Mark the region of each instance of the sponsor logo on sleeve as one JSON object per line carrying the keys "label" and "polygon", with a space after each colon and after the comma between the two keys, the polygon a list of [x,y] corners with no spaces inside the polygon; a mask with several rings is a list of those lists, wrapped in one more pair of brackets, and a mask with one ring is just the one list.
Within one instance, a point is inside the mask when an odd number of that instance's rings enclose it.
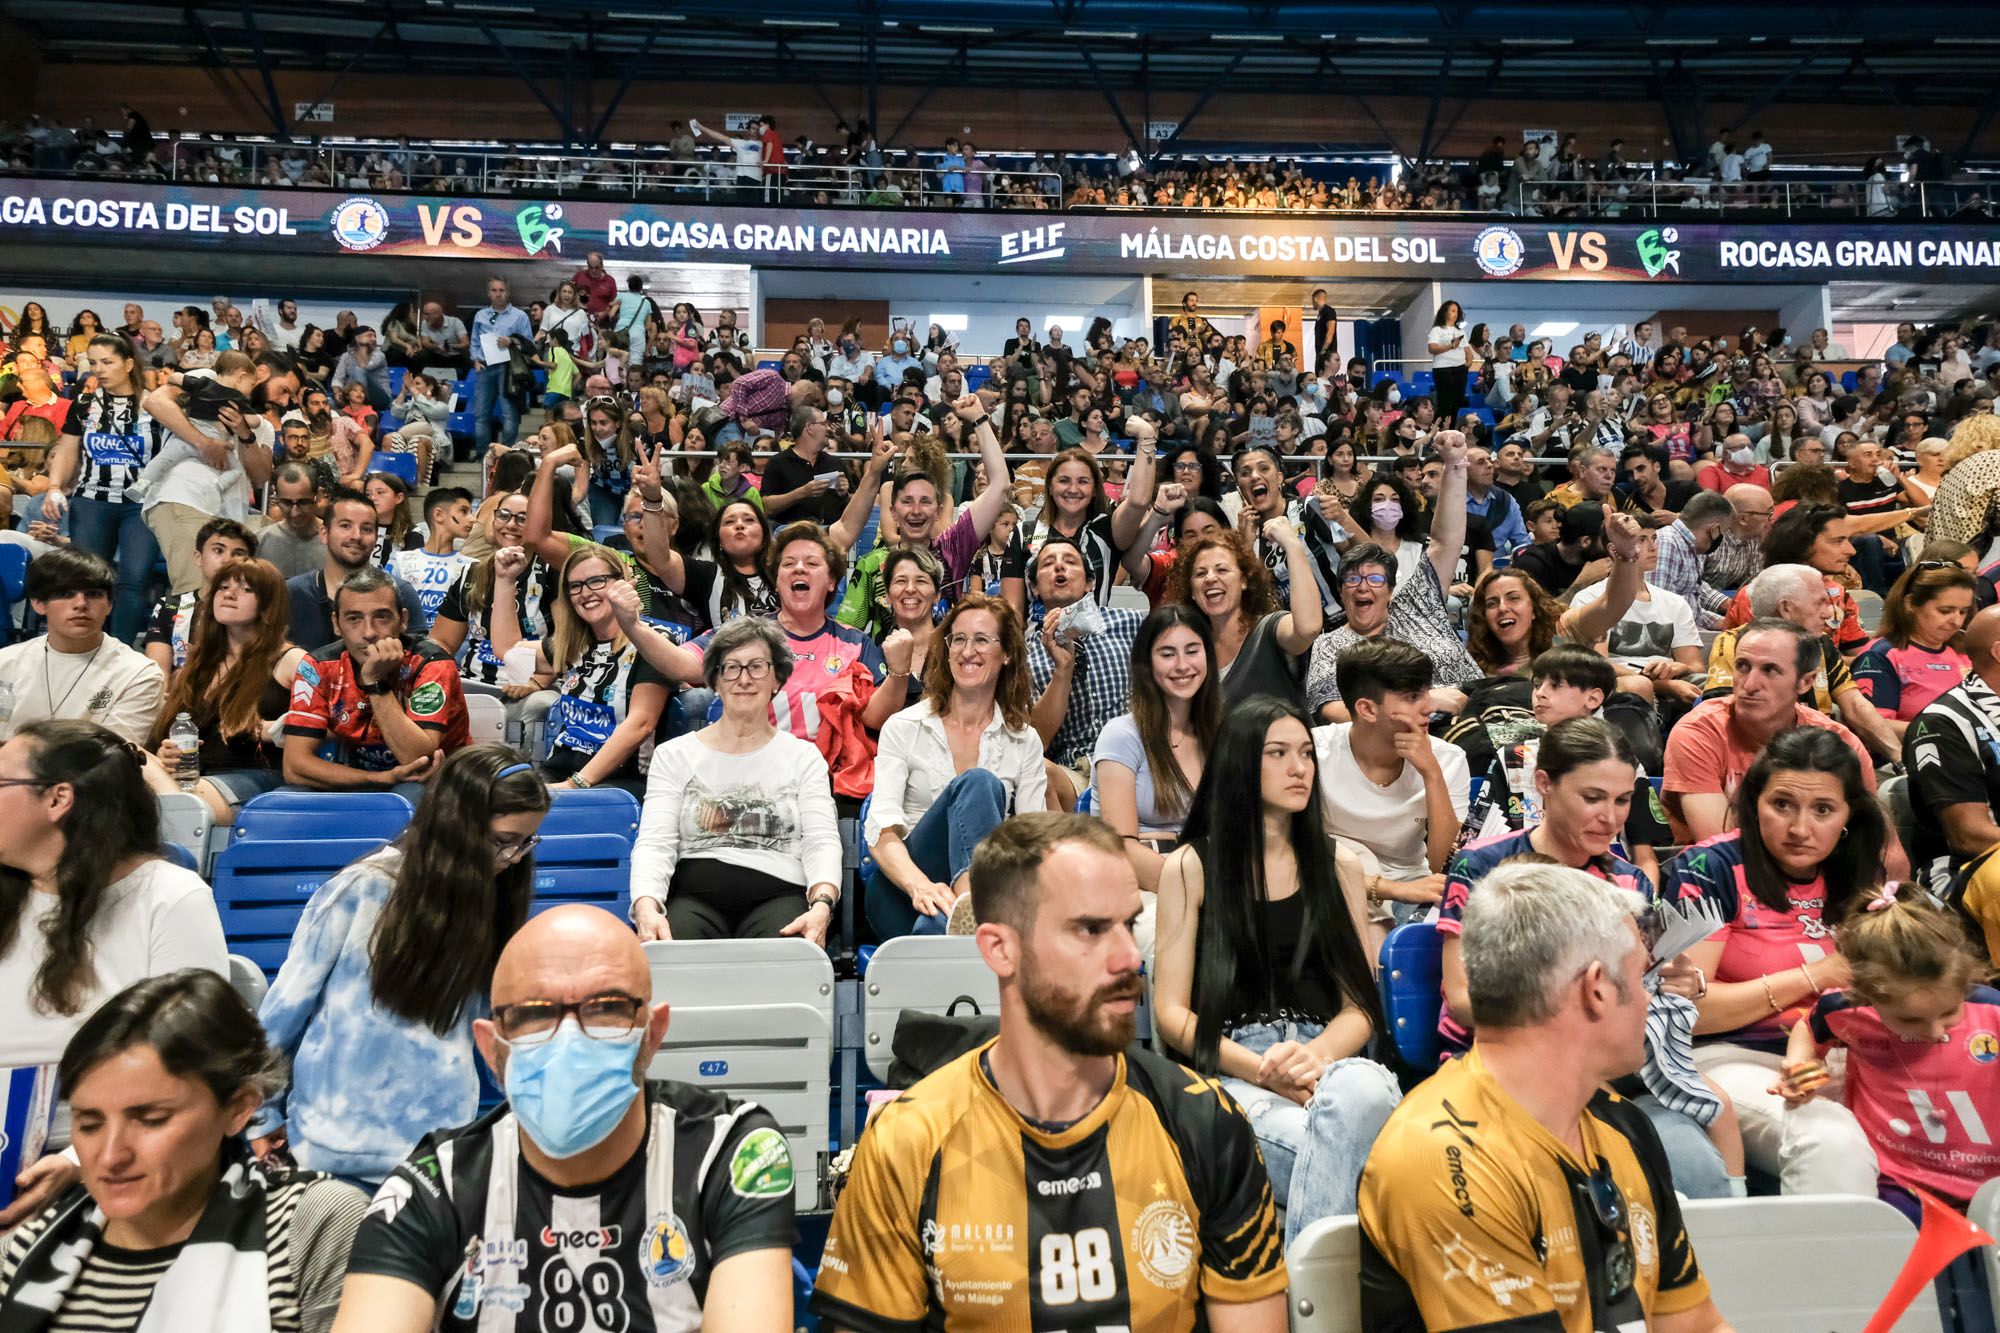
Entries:
{"label": "sponsor logo on sleeve", "polygon": [[1155,1285],[1176,1291],[1187,1284],[1198,1252],[1197,1236],[1189,1213],[1180,1201],[1170,1198],[1156,1200],[1141,1211],[1133,1224],[1131,1248],[1145,1277]]}
{"label": "sponsor logo on sleeve", "polygon": [[747,1198],[777,1198],[792,1194],[794,1187],[794,1172],[787,1142],[779,1131],[765,1126],[752,1131],[737,1145],[730,1164],[731,1189],[738,1195]]}
{"label": "sponsor logo on sleeve", "polygon": [[408,707],[410,714],[415,717],[430,718],[438,716],[444,712],[446,696],[444,688],[440,683],[433,681],[420,686],[411,694]]}

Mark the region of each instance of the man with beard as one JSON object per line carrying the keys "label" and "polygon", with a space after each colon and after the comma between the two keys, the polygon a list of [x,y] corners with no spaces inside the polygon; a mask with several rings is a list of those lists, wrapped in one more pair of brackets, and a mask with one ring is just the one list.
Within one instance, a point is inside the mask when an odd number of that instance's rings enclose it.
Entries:
{"label": "man with beard", "polygon": [[977,848],[971,870],[971,903],[981,957],[1000,978],[1000,1036],[923,1079],[878,1115],[859,1145],[828,1238],[812,1308],[824,1323],[861,1330],[913,1327],[1096,1327],[1283,1329],[1285,1272],[1271,1189],[1249,1123],[1217,1084],[1148,1051],[1131,1050],[1143,958],[1134,934],[1142,897],[1116,834],[1098,820],[1070,814],[1035,813],[1006,820]]}

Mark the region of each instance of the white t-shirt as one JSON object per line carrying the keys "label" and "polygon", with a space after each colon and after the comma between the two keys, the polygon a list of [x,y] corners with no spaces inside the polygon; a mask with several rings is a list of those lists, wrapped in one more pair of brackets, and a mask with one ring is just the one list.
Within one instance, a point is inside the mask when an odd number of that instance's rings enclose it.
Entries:
{"label": "white t-shirt", "polygon": [[33,979],[47,954],[42,926],[58,905],[55,895],[29,892],[13,947],[0,960],[0,1002],[11,1017],[0,1028],[0,1069],[56,1063],[80,1024],[106,1000],[137,981],[187,967],[203,967],[227,976],[227,948],[211,890],[197,875],[162,859],[151,859],[108,888],[90,931],[92,977],[73,1016],[45,1012],[30,1002]]}
{"label": "white t-shirt", "polygon": [[[1465,346],[1461,344],[1445,352],[1432,354],[1433,369],[1459,367],[1466,365]],[[1430,329],[1426,344],[1450,344],[1456,339],[1464,337],[1463,329],[1434,326]]]}
{"label": "white t-shirt", "polygon": [[0,729],[1,738],[27,723],[54,718],[95,721],[136,744],[144,741],[158,713],[165,688],[164,672],[152,659],[107,635],[92,653],[70,654],[52,649],[45,635],[0,649],[0,679],[12,688],[14,706],[10,725]]}
{"label": "white t-shirt", "polygon": [[[1432,873],[1427,856],[1426,784],[1416,768],[1406,763],[1397,779],[1387,786],[1378,785],[1361,770],[1350,749],[1351,722],[1313,727],[1323,814],[1327,835],[1347,838],[1368,847],[1381,862],[1383,874],[1392,880],[1416,880]],[[1428,740],[1442,770],[1453,810],[1462,822],[1469,806],[1469,767],[1462,750],[1433,736]]]}
{"label": "white t-shirt", "polygon": [[[1607,637],[1607,656],[1620,667],[1638,668],[1655,659],[1672,659],[1676,648],[1701,646],[1700,634],[1690,605],[1680,594],[1648,584]],[[1604,581],[1577,593],[1572,599],[1573,608],[1583,608],[1604,597],[1609,585]]]}
{"label": "white t-shirt", "polygon": [[816,883],[842,884],[842,852],[827,763],[815,744],[778,730],[766,745],[750,753],[730,754],[710,748],[696,732],[676,738],[654,750],[633,858],[632,894],[666,901],[674,867],[684,858],[711,857],[807,888]]}
{"label": "white t-shirt", "polygon": [[1720,178],[1725,183],[1741,181],[1744,167],[1744,156],[1740,153],[1726,153],[1722,160]]}
{"label": "white t-shirt", "polygon": [[1772,156],[1772,148],[1768,143],[1758,142],[1750,144],[1743,154],[1743,166],[1748,171],[1762,171],[1769,167]]}

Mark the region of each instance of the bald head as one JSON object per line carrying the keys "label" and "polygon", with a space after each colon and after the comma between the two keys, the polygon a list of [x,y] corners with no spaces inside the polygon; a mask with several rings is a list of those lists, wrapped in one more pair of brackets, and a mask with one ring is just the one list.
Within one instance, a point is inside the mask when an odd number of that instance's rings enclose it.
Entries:
{"label": "bald head", "polygon": [[491,998],[495,1008],[535,999],[570,1002],[614,992],[651,1001],[650,971],[644,951],[630,926],[601,908],[582,904],[565,904],[532,917],[505,946],[495,969]]}
{"label": "bald head", "polygon": [[1966,629],[1963,641],[1963,650],[1970,659],[1973,669],[1990,685],[2000,678],[2000,661],[1996,661],[1994,652],[1996,644],[2000,644],[2000,605],[1980,611],[1974,615]]}
{"label": "bald head", "polygon": [[1761,502],[1766,513],[1771,510],[1770,489],[1750,483],[1741,483],[1729,487],[1722,493],[1738,514],[1742,513]]}

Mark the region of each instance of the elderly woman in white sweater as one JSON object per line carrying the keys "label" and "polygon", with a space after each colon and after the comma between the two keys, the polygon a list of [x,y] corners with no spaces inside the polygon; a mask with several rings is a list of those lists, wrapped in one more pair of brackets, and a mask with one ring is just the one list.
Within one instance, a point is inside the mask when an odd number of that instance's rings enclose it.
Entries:
{"label": "elderly woman in white sweater", "polygon": [[795,666],[782,632],[769,620],[744,616],[717,630],[703,658],[704,683],[720,697],[724,712],[717,722],[658,747],[652,757],[631,880],[632,917],[641,939],[700,939],[802,936],[823,947],[838,895],[843,861],[828,767],[816,746],[774,726],[770,704]]}

